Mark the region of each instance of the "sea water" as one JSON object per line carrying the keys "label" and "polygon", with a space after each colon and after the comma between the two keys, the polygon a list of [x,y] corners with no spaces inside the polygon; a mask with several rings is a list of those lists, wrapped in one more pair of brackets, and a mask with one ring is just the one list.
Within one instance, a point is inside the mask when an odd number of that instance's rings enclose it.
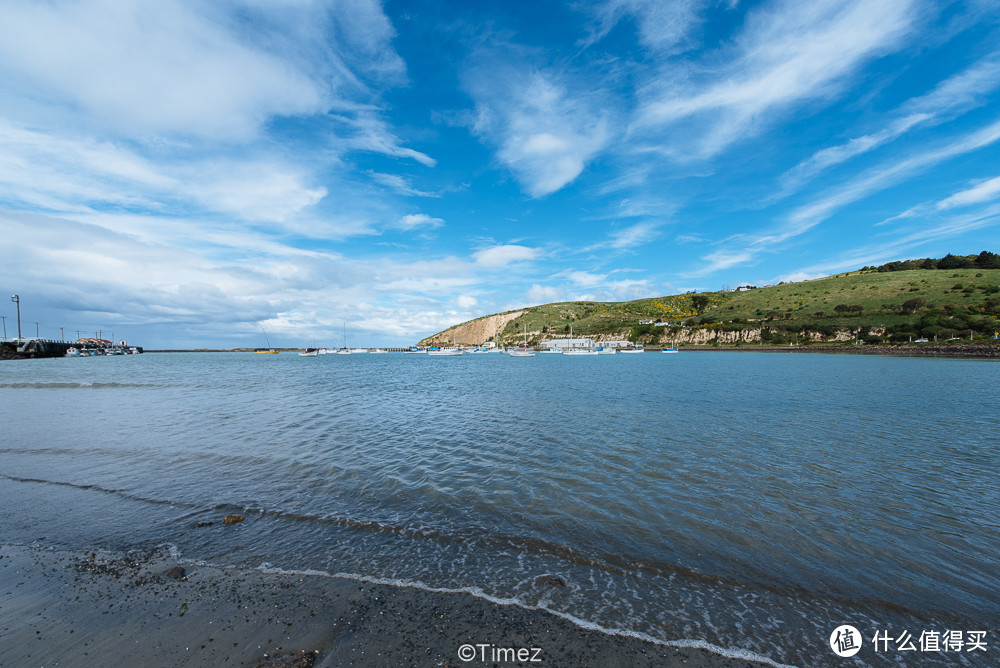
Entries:
{"label": "sea water", "polygon": [[[295,354],[199,353],[21,361],[0,363],[0,501],[5,509],[0,541],[77,549],[125,550],[169,543],[186,559],[238,567],[335,574],[443,591],[464,591],[494,601],[548,610],[589,628],[795,665],[843,665],[829,644],[832,631],[844,623],[857,628],[864,644],[858,658],[875,665],[988,665],[1000,656],[1000,421],[997,361],[711,351],[665,355],[512,358],[501,354],[440,358],[405,354],[299,357]],[[961,651],[933,652],[918,639],[961,633]],[[220,524],[230,512],[247,516],[238,526]],[[987,652],[967,649],[982,630]],[[911,633],[914,651],[896,638]],[[878,653],[870,641],[883,632]]]}

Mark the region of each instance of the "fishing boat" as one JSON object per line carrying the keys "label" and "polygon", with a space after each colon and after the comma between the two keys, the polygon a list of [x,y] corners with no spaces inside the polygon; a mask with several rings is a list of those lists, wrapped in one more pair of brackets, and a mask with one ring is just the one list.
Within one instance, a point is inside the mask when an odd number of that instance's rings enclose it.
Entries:
{"label": "fishing boat", "polygon": [[569,348],[563,351],[563,355],[568,356],[596,356],[599,354],[597,350],[593,349],[585,348]]}
{"label": "fishing boat", "polygon": [[313,357],[318,356],[319,352],[318,348],[307,347],[305,350],[299,352],[299,356],[308,357]]}
{"label": "fishing boat", "polygon": [[264,336],[267,348],[258,348],[254,349],[254,353],[259,354],[279,354],[279,351],[270,347],[269,341],[265,331],[262,328],[262,332]]}

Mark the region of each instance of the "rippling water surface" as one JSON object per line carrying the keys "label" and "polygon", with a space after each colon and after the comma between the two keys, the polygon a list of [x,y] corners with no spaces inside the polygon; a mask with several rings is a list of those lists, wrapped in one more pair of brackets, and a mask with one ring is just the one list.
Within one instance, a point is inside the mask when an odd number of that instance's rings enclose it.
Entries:
{"label": "rippling water surface", "polygon": [[[349,574],[477,595],[551,610],[579,623],[656,639],[748,651],[784,664],[838,665],[827,644],[834,627],[850,622],[868,636],[876,631],[985,630],[999,644],[1000,526],[1000,421],[997,362],[820,355],[717,352],[516,359],[499,354],[441,358],[404,354],[301,357],[293,354],[170,354],[0,363],[0,500],[7,509],[0,541],[121,550],[169,542],[187,558],[228,565]],[[964,656],[924,654],[920,664],[987,665]],[[876,656],[868,650],[865,661],[892,664],[910,659],[898,651]],[[222,527],[220,517],[234,511],[248,516],[241,525]]]}

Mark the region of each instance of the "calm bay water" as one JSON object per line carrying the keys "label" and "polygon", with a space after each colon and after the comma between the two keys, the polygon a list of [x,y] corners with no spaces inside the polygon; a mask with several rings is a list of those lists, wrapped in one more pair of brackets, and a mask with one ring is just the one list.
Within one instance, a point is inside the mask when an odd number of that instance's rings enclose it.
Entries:
{"label": "calm bay water", "polygon": [[[999,364],[991,361],[715,352],[571,358],[556,355],[517,359],[498,354],[443,358],[401,354],[303,357],[292,354],[154,354],[112,358],[44,360],[0,363],[0,501],[7,509],[0,540],[71,548],[124,550],[161,544],[175,545],[183,557],[215,564],[351,575],[436,589],[468,591],[498,601],[545,608],[579,623],[668,642],[705,643],[796,665],[842,665],[827,643],[838,624],[854,624],[869,640],[875,631],[987,631],[988,653],[873,653],[869,643],[859,656],[866,664],[989,665],[1000,652],[1000,411],[996,411]],[[229,512],[248,516],[241,525],[223,527],[219,519]]]}

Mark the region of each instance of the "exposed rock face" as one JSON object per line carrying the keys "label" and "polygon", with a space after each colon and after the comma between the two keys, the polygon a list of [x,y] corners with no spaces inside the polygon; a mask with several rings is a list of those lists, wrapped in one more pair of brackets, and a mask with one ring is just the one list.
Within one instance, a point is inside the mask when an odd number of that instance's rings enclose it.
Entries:
{"label": "exposed rock face", "polygon": [[423,345],[444,345],[452,343],[459,345],[480,345],[490,340],[494,340],[498,333],[502,332],[508,323],[523,314],[524,310],[483,317],[445,330],[420,342]]}

